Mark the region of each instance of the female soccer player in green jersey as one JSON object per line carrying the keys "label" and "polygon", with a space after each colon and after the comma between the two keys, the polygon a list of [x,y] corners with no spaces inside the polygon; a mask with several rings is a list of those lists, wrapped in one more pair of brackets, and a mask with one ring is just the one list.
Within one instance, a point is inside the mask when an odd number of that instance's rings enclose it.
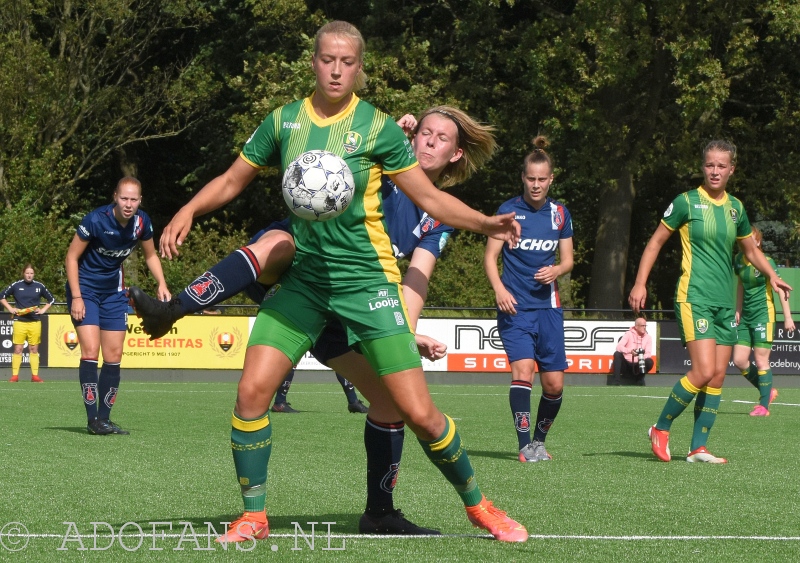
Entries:
{"label": "female soccer player in green jersey", "polygon": [[[773,386],[773,377],[769,361],[776,319],[773,292],[764,276],[741,252],[734,257],[734,271],[738,277],[736,311],[738,341],[733,349],[733,363],[742,373],[760,392],[759,403],[752,409],[751,416],[770,416],[769,406],[779,393]],[[795,326],[788,301],[782,293],[778,293],[784,316],[784,330],[794,332]],[[758,227],[752,226],[753,236],[756,245],[760,250],[763,236]],[[755,365],[750,364],[750,352],[752,348]],[[766,257],[772,268],[776,267],[773,259]]]}
{"label": "female soccer player in green jersey", "polygon": [[473,469],[452,419],[438,411],[428,392],[400,284],[401,280],[382,215],[378,194],[381,173],[390,175],[397,186],[418,206],[449,226],[482,233],[515,244],[520,234],[512,213],[489,218],[435,187],[420,169],[403,131],[387,116],[356,96],[354,90],[362,77],[363,39],[356,28],[344,22],[329,22],[318,31],[311,63],[316,77],[316,91],[309,97],[274,110],[246,143],[241,155],[226,173],[209,183],[176,216],[162,235],[162,252],[173,255],[191,227],[192,218],[235,198],[263,167],[279,163],[283,168],[304,151],[323,148],[344,157],[356,181],[356,194],[345,213],[327,222],[311,222],[291,217],[296,251],[292,266],[262,304],[249,341],[232,421],[231,445],[246,512],[219,541],[237,541],[266,538],[269,532],[265,509],[267,469],[272,441],[268,405],[288,371],[306,352],[330,320],[338,319],[346,328],[350,342],[358,345],[405,422],[416,434],[426,454],[452,484],[465,504],[469,520],[502,541],[527,541],[527,530],[488,502],[478,488]]}
{"label": "female soccer player in green jersey", "polygon": [[737,340],[735,320],[735,280],[731,257],[736,244],[751,263],[768,278],[773,290],[787,294],[792,288],[782,281],[757,247],[751,235],[751,227],[741,201],[726,192],[727,183],[735,168],[736,148],[731,142],[716,140],[709,143],[703,151],[703,186],[681,194],[673,200],[643,253],[635,283],[629,295],[629,304],[636,313],[645,306],[647,294],[646,282],[660,250],[674,231],[679,231],[682,243],[681,275],[676,290],[674,306],[682,340],[690,355],[691,369],[673,388],[656,424],[649,429],[652,450],[659,460],[670,462],[669,433],[672,423],[695,398],[695,422],[690,451],[686,458],[690,462],[727,463],[726,459],[712,455],[706,448],[709,432],[714,423],[721,398],[721,391],[732,348]]}

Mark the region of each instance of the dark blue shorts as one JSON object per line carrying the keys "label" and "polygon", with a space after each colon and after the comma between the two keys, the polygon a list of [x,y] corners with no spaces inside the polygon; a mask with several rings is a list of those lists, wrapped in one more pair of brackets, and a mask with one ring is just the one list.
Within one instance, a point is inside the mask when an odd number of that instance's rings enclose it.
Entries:
{"label": "dark blue shorts", "polygon": [[563,309],[559,308],[549,309],[521,310],[515,315],[498,312],[497,322],[499,331],[505,350],[510,362],[526,359],[533,359],[537,362],[539,371],[564,371],[568,366],[566,359],[564,337]]}
{"label": "dark blue shorts", "polygon": [[[71,317],[72,323],[75,327],[92,325],[97,326],[102,330],[113,331],[127,331],[128,299],[127,290],[110,293],[98,293],[81,286],[81,296],[84,302],[85,310],[85,318],[79,322]],[[67,310],[71,310],[72,296],[67,284],[66,295]]]}

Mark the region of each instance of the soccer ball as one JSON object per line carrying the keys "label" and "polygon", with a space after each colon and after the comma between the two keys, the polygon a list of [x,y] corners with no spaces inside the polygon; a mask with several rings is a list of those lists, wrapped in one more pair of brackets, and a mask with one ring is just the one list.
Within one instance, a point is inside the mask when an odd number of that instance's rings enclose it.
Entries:
{"label": "soccer ball", "polygon": [[344,160],[336,154],[322,150],[311,150],[300,155],[286,168],[282,183],[283,196],[288,206],[297,216],[310,221],[326,221],[340,215],[348,206],[353,197],[355,185],[352,173]]}

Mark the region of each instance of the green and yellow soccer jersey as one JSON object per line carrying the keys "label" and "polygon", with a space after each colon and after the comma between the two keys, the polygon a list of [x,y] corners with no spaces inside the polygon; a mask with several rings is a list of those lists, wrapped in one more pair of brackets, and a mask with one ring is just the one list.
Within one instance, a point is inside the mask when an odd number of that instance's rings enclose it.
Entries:
{"label": "green and yellow soccer jersey", "polygon": [[[734,270],[742,284],[743,292],[741,323],[747,326],[754,326],[760,323],[775,322],[776,318],[773,291],[767,277],[762,274],[741,252],[734,257]],[[776,263],[767,256],[767,260],[773,269],[777,268]]]}
{"label": "green and yellow soccer jersey", "polygon": [[734,307],[735,303],[735,280],[732,264],[733,250],[737,240],[751,235],[751,227],[743,205],[740,200],[726,193],[720,201],[714,201],[702,187],[678,195],[665,212],[661,222],[671,231],[679,230],[682,247],[681,275],[675,292],[675,302]]}
{"label": "green and yellow soccer jersey", "polygon": [[355,192],[348,208],[339,216],[324,222],[308,221],[292,214],[291,225],[297,249],[291,272],[292,276],[308,282],[327,286],[356,287],[376,281],[399,283],[401,279],[383,215],[380,191],[382,174],[403,172],[418,165],[411,145],[403,132],[389,116],[353,95],[352,101],[344,111],[332,118],[322,119],[315,114],[310,97],[281,107],[270,113],[243,147],[241,157],[256,168],[280,165],[282,172],[299,155],[310,150],[326,150],[341,156],[349,166],[355,180]]}

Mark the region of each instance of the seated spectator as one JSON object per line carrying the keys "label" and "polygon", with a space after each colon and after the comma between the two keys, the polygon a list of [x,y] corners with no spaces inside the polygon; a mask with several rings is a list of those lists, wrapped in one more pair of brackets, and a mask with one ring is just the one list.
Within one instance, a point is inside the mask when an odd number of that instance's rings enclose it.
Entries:
{"label": "seated spectator", "polygon": [[608,385],[618,385],[627,384],[644,386],[644,380],[645,374],[651,371],[654,365],[653,354],[653,342],[651,337],[647,332],[646,319],[642,314],[636,318],[635,325],[619,339],[613,361],[613,374],[609,375]]}

